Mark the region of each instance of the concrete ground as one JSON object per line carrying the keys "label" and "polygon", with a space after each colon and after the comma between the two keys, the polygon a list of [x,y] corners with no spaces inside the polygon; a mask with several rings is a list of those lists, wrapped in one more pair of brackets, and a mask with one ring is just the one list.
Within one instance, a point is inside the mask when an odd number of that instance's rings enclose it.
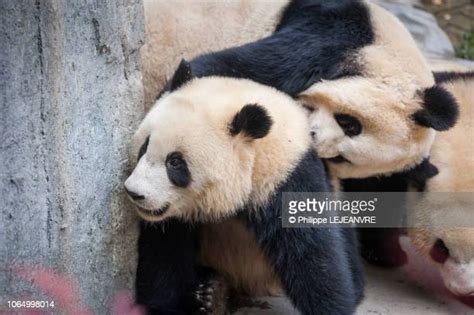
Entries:
{"label": "concrete ground", "polygon": [[397,315],[402,314],[406,315],[441,314],[474,314],[473,310],[457,302],[452,301],[448,302],[439,299],[419,286],[415,285],[404,273],[398,270],[391,270],[383,269],[371,266],[367,266],[367,284],[365,297],[357,312],[358,315],[366,314],[381,315]]}
{"label": "concrete ground", "polygon": [[[473,310],[457,302],[451,301],[442,301],[408,279],[404,272],[397,270],[383,269],[371,266],[366,266],[367,272],[367,285],[364,299],[357,311],[357,315],[363,315],[367,314],[374,315],[429,315],[427,314],[446,315],[450,314],[463,315],[474,314]],[[272,298],[266,298],[251,306],[243,307],[233,314],[240,315],[295,315],[299,313],[291,307],[289,301],[285,298],[274,297]]]}

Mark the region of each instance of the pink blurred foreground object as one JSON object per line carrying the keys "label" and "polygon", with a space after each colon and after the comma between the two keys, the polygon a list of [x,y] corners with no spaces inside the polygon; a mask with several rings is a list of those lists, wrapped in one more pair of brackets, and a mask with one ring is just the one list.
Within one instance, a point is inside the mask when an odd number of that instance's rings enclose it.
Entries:
{"label": "pink blurred foreground object", "polygon": [[[23,314],[30,315],[58,313],[73,315],[93,315],[94,313],[89,307],[81,303],[80,294],[76,283],[67,276],[62,275],[46,267],[32,266],[14,266],[5,271],[14,273],[24,280],[30,282],[54,301],[54,308],[44,309],[19,309],[0,313],[4,315],[11,314]],[[132,296],[126,291],[119,291],[113,298],[110,307],[110,314],[115,315],[144,315],[145,311],[142,307],[134,303]],[[26,301],[31,300],[35,300],[35,297],[27,297],[19,299]]]}

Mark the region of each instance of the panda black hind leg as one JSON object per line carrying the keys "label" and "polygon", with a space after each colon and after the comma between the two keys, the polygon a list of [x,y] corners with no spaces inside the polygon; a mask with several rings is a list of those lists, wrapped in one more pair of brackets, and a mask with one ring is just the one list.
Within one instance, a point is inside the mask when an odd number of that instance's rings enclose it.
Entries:
{"label": "panda black hind leg", "polygon": [[196,258],[197,249],[196,242],[197,237],[196,230],[193,226],[175,220],[171,220],[165,223],[153,224],[142,222],[140,228],[140,237],[138,243],[138,262],[136,278],[136,295],[137,303],[144,306],[148,314],[171,315],[188,315],[195,309],[193,299],[193,291],[199,280],[199,274],[196,268],[197,263]]}
{"label": "panda black hind leg", "polygon": [[201,315],[223,315],[228,313],[227,309],[229,293],[229,289],[226,280],[216,271],[211,268],[201,267],[198,273],[198,284],[194,293],[194,299],[195,303],[194,310],[195,310],[194,314]]}

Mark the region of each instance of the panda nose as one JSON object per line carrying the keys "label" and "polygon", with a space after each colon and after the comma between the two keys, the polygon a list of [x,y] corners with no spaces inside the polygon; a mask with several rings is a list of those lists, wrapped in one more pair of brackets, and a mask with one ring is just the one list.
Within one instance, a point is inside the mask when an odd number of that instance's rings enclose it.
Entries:
{"label": "panda nose", "polygon": [[128,195],[134,200],[142,200],[146,198],[142,195],[139,195],[139,194],[129,190],[125,187],[125,189]]}
{"label": "panda nose", "polygon": [[316,134],[316,132],[315,131],[311,131],[310,134],[313,139],[315,138]]}

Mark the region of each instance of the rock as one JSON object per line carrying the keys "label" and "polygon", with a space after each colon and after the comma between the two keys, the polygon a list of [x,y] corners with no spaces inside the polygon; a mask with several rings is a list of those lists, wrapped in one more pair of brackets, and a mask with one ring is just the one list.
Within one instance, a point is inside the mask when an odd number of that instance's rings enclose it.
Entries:
{"label": "rock", "polygon": [[454,58],[454,49],[447,35],[439,26],[434,16],[431,14],[415,6],[409,1],[375,0],[381,5],[398,17],[411,33],[417,43],[418,46],[425,55],[432,58]]}
{"label": "rock", "polygon": [[100,1],[18,1],[0,0],[0,40],[2,47],[0,58],[0,91],[2,99],[0,114],[0,297],[0,305],[6,306],[8,300],[20,299],[26,293],[36,300],[43,296],[37,291],[29,292],[30,286],[7,268],[14,266],[46,266],[69,276],[78,283],[82,300],[98,313],[104,313],[110,298],[119,288],[133,289],[136,258],[137,220],[123,192],[122,185],[128,170],[127,148],[130,138],[143,114],[143,89],[138,64],[138,51],[143,43],[144,29],[143,7],[140,0]]}

